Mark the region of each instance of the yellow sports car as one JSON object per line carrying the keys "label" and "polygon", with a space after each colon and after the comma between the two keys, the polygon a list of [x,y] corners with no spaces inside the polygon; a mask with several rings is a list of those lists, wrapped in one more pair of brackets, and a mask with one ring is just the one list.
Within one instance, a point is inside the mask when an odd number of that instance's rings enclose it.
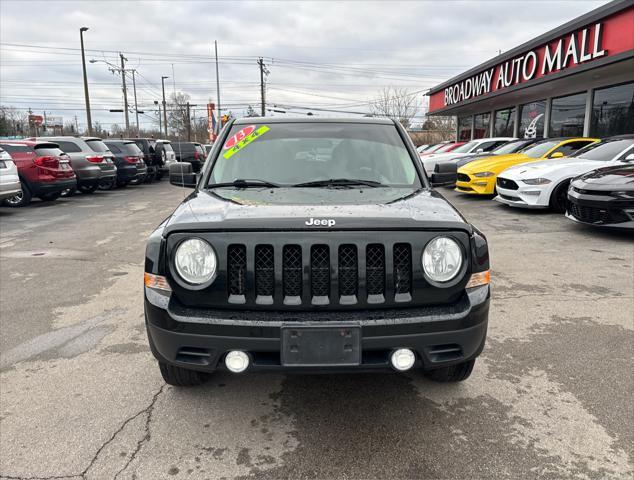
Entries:
{"label": "yellow sports car", "polygon": [[470,162],[458,169],[457,174],[456,191],[472,194],[489,195],[494,195],[497,176],[506,169],[515,165],[547,159],[553,159],[567,156],[588,145],[599,140],[594,138],[550,138],[535,143],[518,153],[492,156]]}

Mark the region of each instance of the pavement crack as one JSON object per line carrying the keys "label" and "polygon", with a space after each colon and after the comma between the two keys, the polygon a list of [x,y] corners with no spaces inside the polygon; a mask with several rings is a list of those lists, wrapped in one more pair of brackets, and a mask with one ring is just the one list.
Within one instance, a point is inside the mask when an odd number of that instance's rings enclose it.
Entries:
{"label": "pavement crack", "polygon": [[137,443],[137,447],[130,460],[126,464],[115,476],[124,471],[138,452],[146,439],[149,439],[149,424],[152,411],[158,398],[166,386],[164,383],[161,387],[153,396],[150,404],[135,414],[125,420],[117,430],[111,435],[109,439],[100,446],[92,458],[88,466],[78,476],[85,479],[89,471],[97,461],[102,451],[116,439],[116,438],[130,422],[143,415],[148,414],[145,424],[146,435]]}

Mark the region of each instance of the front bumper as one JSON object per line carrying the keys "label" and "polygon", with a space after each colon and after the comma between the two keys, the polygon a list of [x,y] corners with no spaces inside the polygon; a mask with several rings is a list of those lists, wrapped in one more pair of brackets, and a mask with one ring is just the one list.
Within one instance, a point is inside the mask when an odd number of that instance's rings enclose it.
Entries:
{"label": "front bumper", "polygon": [[58,193],[68,189],[72,189],[76,188],[77,184],[76,178],[72,178],[68,179],[61,179],[49,182],[34,182],[28,185],[33,196],[41,196],[41,195]]}
{"label": "front bumper", "polygon": [[569,205],[566,213],[566,217],[576,222],[580,223],[608,228],[625,229],[634,229],[634,201],[630,200],[620,200],[614,197],[607,195],[598,195],[582,194],[571,189],[568,192]]}
{"label": "front bumper", "polygon": [[[370,370],[389,368],[389,355],[395,348],[409,348],[417,353],[417,366],[430,370],[460,363],[477,357],[483,349],[487,330],[490,290],[488,285],[471,289],[455,304],[441,307],[335,312],[265,312],[191,309],[183,306],[176,300],[145,287],[145,318],[151,349],[155,357],[162,362],[186,368],[208,372],[224,368],[223,359],[229,350],[243,350],[252,357],[251,370],[315,371]],[[361,364],[351,367],[302,367],[281,365],[281,328],[287,326],[329,326],[335,327],[342,324],[361,326]]]}
{"label": "front bumper", "polygon": [[456,181],[456,186],[455,190],[462,193],[481,195],[492,195],[495,193],[496,181],[496,177],[482,177],[484,178],[475,177],[470,173],[470,181]]}
{"label": "front bumper", "polygon": [[514,190],[503,188],[499,185],[496,186],[497,196],[493,199],[499,202],[511,206],[532,209],[548,208],[550,196],[550,192],[546,189],[539,186],[519,186],[519,189]]}

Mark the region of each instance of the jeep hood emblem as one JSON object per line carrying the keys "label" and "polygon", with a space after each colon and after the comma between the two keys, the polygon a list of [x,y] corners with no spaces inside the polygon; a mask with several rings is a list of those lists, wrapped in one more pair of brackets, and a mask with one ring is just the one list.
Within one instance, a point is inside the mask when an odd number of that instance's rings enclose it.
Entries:
{"label": "jeep hood emblem", "polygon": [[305,223],[305,225],[310,226],[324,226],[331,227],[335,225],[336,223],[334,219],[319,219],[310,217]]}

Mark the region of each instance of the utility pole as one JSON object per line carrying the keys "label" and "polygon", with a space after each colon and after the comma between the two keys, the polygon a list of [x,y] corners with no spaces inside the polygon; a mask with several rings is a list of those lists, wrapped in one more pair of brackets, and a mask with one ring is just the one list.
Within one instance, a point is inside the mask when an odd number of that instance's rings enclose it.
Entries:
{"label": "utility pole", "polygon": [[268,70],[267,70],[262,58],[260,57],[257,63],[260,68],[260,78],[261,100],[261,116],[264,117],[265,115],[265,94],[264,77],[265,73],[268,74]]}
{"label": "utility pole", "polygon": [[166,108],[165,89],[164,80],[170,78],[167,76],[163,76],[161,77],[162,85],[162,92],[163,100],[162,98],[163,112],[163,120],[165,132],[164,132],[166,136],[168,135],[167,128],[167,117]]}
{"label": "utility pole", "polygon": [[121,52],[120,54],[121,64],[121,71],[122,83],[124,99],[125,126],[126,136],[129,135],[129,119],[127,93],[126,83],[125,76],[125,63],[126,59]]}
{"label": "utility pole", "polygon": [[76,133],[79,134],[79,130],[78,123],[77,115],[74,116],[75,124]]}
{"label": "utility pole", "polygon": [[219,134],[220,130],[220,126],[221,122],[220,123],[221,109],[220,97],[219,78],[218,56],[217,41],[214,41],[215,51],[215,62],[216,74],[217,96],[217,116],[218,120],[216,123],[216,127],[217,131],[214,133]]}
{"label": "utility pole", "polygon": [[191,126],[190,107],[190,102],[188,101],[186,105],[187,113],[187,141],[190,142],[191,140]]}
{"label": "utility pole", "polygon": [[137,136],[141,135],[140,134],[139,121],[139,113],[138,108],[137,97],[135,79],[135,74],[136,70],[132,68],[131,72],[132,72],[133,85],[134,99],[135,104],[136,126]]}
{"label": "utility pole", "polygon": [[80,27],[80,34],[81,50],[82,58],[83,78],[85,98],[86,111],[87,123],[88,135],[92,136],[92,131],[91,112],[90,107],[88,86],[86,65],[84,49],[83,32],[87,31],[89,27]]}

